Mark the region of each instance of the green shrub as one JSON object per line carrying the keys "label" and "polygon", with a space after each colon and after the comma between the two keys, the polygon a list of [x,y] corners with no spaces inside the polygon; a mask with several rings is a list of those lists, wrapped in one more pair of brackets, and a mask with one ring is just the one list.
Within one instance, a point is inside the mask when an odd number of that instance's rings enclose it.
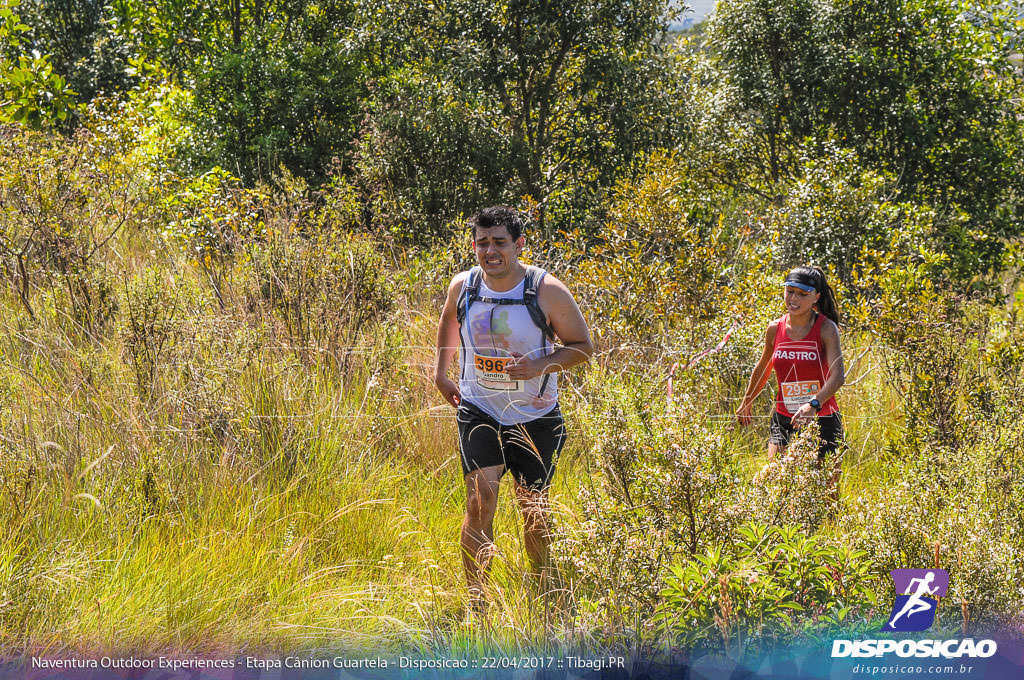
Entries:
{"label": "green shrub", "polygon": [[800,172],[792,182],[780,205],[770,210],[770,224],[779,234],[776,255],[777,264],[781,270],[809,262],[832,268],[842,282],[849,282],[854,269],[874,262],[879,257],[890,258],[914,254],[933,237],[935,214],[925,206],[891,200],[896,191],[894,181],[882,173],[864,168],[854,151],[827,144],[817,154],[803,148]]}
{"label": "green shrub", "polygon": [[742,500],[747,514],[753,519],[772,526],[792,525],[809,534],[817,531],[828,516],[838,510],[833,501],[833,489],[830,482],[834,466],[840,464],[844,452],[843,448],[819,464],[818,455],[820,429],[816,421],[800,429],[782,455],[770,460],[753,478]]}
{"label": "green shrub", "polygon": [[9,126],[0,133],[0,275],[7,279],[23,308],[33,317],[37,315],[37,294],[42,291],[59,324],[75,333],[95,331],[111,318],[116,309],[111,270],[104,257],[134,230],[150,201],[148,173],[105,138],[89,130],[80,130],[70,140]]}
{"label": "green shrub", "polygon": [[432,78],[418,67],[395,71],[374,89],[368,102],[367,125],[359,142],[356,166],[376,224],[406,243],[425,243],[434,237],[447,235],[449,227],[488,205],[515,202],[517,197],[510,191],[514,173],[506,160],[511,142],[502,131],[487,124],[480,111],[482,105],[452,83]]}
{"label": "green shrub", "polygon": [[132,369],[140,398],[146,399],[152,395],[156,386],[157,372],[171,347],[178,338],[178,326],[182,312],[179,306],[179,301],[158,270],[150,269],[137,275],[125,288],[123,315],[119,330],[127,357]]}
{"label": "green shrub", "polygon": [[594,336],[608,346],[625,346],[656,351],[667,346],[690,348],[701,346],[713,335],[720,337],[736,317],[752,312],[763,287],[764,252],[745,237],[744,228],[722,213],[710,221],[689,215],[693,207],[688,200],[695,189],[684,164],[671,157],[657,156],[652,159],[645,175],[636,181],[619,185],[608,221],[598,238],[592,240],[579,231],[567,234],[557,242],[551,256],[571,278],[585,315],[592,320]]}
{"label": "green shrub", "polygon": [[698,412],[683,409],[667,412],[664,405],[650,399],[651,382],[617,378],[594,370],[584,391],[593,397],[579,408],[577,416],[594,444],[594,463],[600,472],[597,483],[581,491],[582,518],[580,524],[564,531],[555,547],[570,582],[587,627],[622,632],[639,625],[646,630],[651,624],[649,613],[658,605],[663,575],[676,554],[697,555],[726,539],[738,519],[733,501],[739,474],[730,458],[726,439],[707,426]]}
{"label": "green shrub", "polygon": [[360,338],[371,338],[374,330],[391,314],[395,305],[394,286],[383,258],[371,240],[353,233],[330,230],[307,235],[296,229],[296,225],[285,224],[274,229],[264,242],[255,242],[249,247],[247,265],[254,277],[260,304],[268,305],[284,323],[288,336],[309,359],[309,353],[341,365],[346,365]]}
{"label": "green shrub", "polygon": [[64,77],[55,72],[49,56],[41,54],[36,50],[29,52],[30,44],[25,35],[30,29],[15,12],[21,0],[0,0],[0,124],[12,122],[25,124],[34,128],[47,128],[58,124],[68,119],[75,107],[75,92],[69,87]]}
{"label": "green shrub", "polygon": [[869,625],[879,612],[878,581],[866,552],[831,543],[823,537],[803,533],[796,526],[750,523],[737,527],[735,544],[715,547],[682,565],[672,565],[662,593],[665,601],[654,616],[660,632],[677,645],[689,649],[702,647],[723,648],[739,657],[748,648],[754,658],[774,645],[841,628],[846,633]]}

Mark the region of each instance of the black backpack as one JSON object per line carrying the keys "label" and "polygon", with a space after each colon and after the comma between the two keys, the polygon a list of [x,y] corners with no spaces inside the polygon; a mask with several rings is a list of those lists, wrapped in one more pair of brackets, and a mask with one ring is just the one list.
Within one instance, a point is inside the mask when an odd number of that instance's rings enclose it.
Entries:
{"label": "black backpack", "polygon": [[[482,275],[482,269],[478,266],[474,266],[470,271],[469,276],[457,304],[457,318],[460,328],[464,322],[470,305],[475,301],[479,301],[501,305],[525,305],[532,321],[542,333],[542,343],[549,339],[554,340],[554,334],[537,299],[537,291],[541,280],[547,272],[540,268],[530,265],[524,265],[526,271],[522,298],[496,298],[484,297],[479,294]],[[551,374],[545,374],[539,393],[543,394]]]}
{"label": "black backpack", "polygon": [[482,271],[479,266],[474,266],[470,271],[468,279],[465,284],[457,305],[457,319],[460,326],[463,324],[469,307],[473,302],[478,301],[502,305],[525,305],[532,321],[541,330],[544,340],[554,339],[554,334],[537,300],[537,290],[541,280],[547,271],[531,265],[524,265],[526,272],[524,283],[523,298],[519,299],[511,298],[496,298],[484,297],[479,294]]}

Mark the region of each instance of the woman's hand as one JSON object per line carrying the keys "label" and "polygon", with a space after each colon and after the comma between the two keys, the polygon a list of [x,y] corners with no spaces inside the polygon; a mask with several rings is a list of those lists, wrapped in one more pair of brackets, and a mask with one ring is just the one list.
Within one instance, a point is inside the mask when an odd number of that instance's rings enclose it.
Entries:
{"label": "woman's hand", "polygon": [[736,413],[737,419],[740,426],[747,426],[752,423],[751,406],[750,402],[744,401]]}
{"label": "woman's hand", "polygon": [[817,413],[813,407],[808,403],[804,403],[793,416],[791,420],[794,430],[798,430],[805,425],[809,423],[813,420]]}

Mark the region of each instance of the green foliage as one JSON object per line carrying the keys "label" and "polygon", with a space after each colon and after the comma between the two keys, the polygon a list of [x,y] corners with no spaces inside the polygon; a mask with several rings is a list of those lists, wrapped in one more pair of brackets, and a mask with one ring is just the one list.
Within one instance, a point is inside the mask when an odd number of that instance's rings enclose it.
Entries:
{"label": "green foliage", "polygon": [[137,79],[128,73],[130,55],[123,40],[110,29],[108,3],[101,0],[22,0],[20,10],[23,20],[32,28],[29,43],[31,48],[47,56],[55,72],[61,74],[82,103],[88,103],[98,96],[110,96],[126,91],[136,84]]}
{"label": "green foliage", "polygon": [[255,290],[261,299],[284,323],[289,337],[308,360],[322,361],[339,366],[348,366],[358,340],[372,338],[395,308],[395,290],[382,257],[370,240],[332,225],[322,231],[300,232],[295,224],[284,223],[271,228],[267,237],[250,245],[248,263],[255,278]]}
{"label": "green foliage", "polygon": [[359,102],[365,91],[360,70],[361,56],[348,49],[352,8],[348,1],[258,2],[254,4],[218,1],[164,0],[156,3],[122,0],[111,4],[117,34],[132,46],[136,72],[162,75],[185,85],[192,95],[177,114],[195,128],[195,142],[179,148],[182,165],[204,171],[216,166],[225,167],[248,184],[270,180],[281,165],[315,185],[325,180],[335,158],[344,160],[355,137]]}
{"label": "green foliage", "polygon": [[14,289],[23,308],[34,317],[37,311],[32,300],[38,288],[44,292],[48,307],[69,324],[93,331],[111,317],[115,304],[109,270],[100,262],[105,252],[113,246],[127,225],[148,207],[149,197],[146,193],[146,175],[137,165],[92,133],[82,130],[71,141],[8,127],[0,138],[0,255],[3,275]]}
{"label": "green foliage", "polygon": [[1010,58],[1020,21],[1004,2],[961,3],[954,0],[888,0],[867,5],[854,1],[733,0],[718,6],[707,37],[708,62],[695,69],[699,84],[712,92],[695,97],[697,115],[710,121],[696,128],[698,138],[696,148],[719,147],[718,161],[732,184],[768,198],[777,198],[780,183],[801,175],[800,147],[807,138],[817,155],[831,155],[829,140],[856,152],[865,168],[894,178],[895,197],[904,202],[934,206],[933,235],[937,249],[962,251],[965,256],[949,261],[951,276],[963,282],[1001,267],[1002,238],[1019,233],[1021,221],[1019,153],[1024,135],[1020,113],[1021,79]]}
{"label": "green foliage", "polygon": [[55,73],[49,57],[34,50],[30,53],[26,51],[28,46],[25,35],[30,29],[14,11],[20,5],[20,0],[4,0],[0,6],[0,124],[10,122],[22,123],[37,128],[54,125],[67,119],[75,105],[74,97],[77,93],[70,88],[63,77]]}
{"label": "green foliage", "polygon": [[601,483],[582,492],[582,524],[563,534],[555,550],[576,588],[576,596],[587,625],[622,632],[634,625],[649,626],[649,614],[658,604],[662,577],[675,554],[699,555],[725,538],[738,518],[731,497],[739,480],[722,434],[711,430],[694,410],[665,412],[664,403],[652,397],[660,391],[656,384],[616,378],[596,371],[589,375],[593,400],[585,405],[578,419],[595,443],[593,454]]}
{"label": "green foliage", "polygon": [[405,242],[424,242],[430,236],[444,233],[447,228],[487,205],[516,203],[513,172],[508,163],[511,142],[501,129],[490,125],[484,116],[487,99],[440,76],[431,75],[431,66],[420,64],[395,70],[378,83],[368,101],[366,124],[360,137],[356,164],[359,182],[363,187],[376,220]]}
{"label": "green foliage", "polygon": [[139,274],[125,287],[124,316],[119,330],[125,350],[131,364],[140,398],[147,398],[153,395],[159,366],[164,362],[166,352],[176,339],[177,317],[181,313],[177,297],[167,290],[158,270],[149,270]]}
{"label": "green foliage", "polygon": [[663,590],[664,602],[655,616],[663,633],[683,648],[707,646],[740,654],[748,647],[755,657],[774,644],[785,643],[810,632],[819,635],[831,629],[851,634],[851,627],[869,625],[879,611],[878,580],[867,552],[833,544],[821,537],[806,534],[796,527],[747,523],[737,528],[734,544],[716,547],[683,565],[672,565]]}
{"label": "green foliage", "polygon": [[907,441],[923,445],[955,449],[966,443],[975,431],[976,405],[974,397],[984,391],[990,376],[979,370],[980,357],[984,355],[988,323],[987,316],[976,307],[952,296],[940,294],[928,275],[926,266],[919,265],[901,270],[892,270],[881,280],[881,292],[874,306],[872,329],[893,348],[886,356],[886,378],[905,400],[908,430],[914,435]]}
{"label": "green foliage", "polygon": [[263,226],[260,211],[262,201],[259,193],[242,187],[240,180],[220,167],[216,167],[194,178],[170,177],[160,207],[170,217],[164,234],[172,241],[177,243],[195,261],[209,265],[212,260],[233,255],[242,243],[261,233]]}
{"label": "green foliage", "polygon": [[714,105],[727,107],[724,115],[739,117],[747,135],[753,140],[753,146],[743,158],[748,166],[747,171],[775,184],[789,172],[793,164],[792,152],[794,144],[815,130],[816,110],[820,100],[824,66],[827,54],[823,47],[820,16],[821,4],[810,0],[732,0],[719,3],[712,17],[707,37],[713,71],[707,75],[722,82],[712,86],[726,95]]}
{"label": "green foliage", "polygon": [[[113,30],[130,46],[136,71],[145,72],[147,63],[165,69],[177,81],[188,81],[193,68],[200,69],[208,66],[210,57],[224,48],[231,40],[235,6],[216,0],[162,0],[158,2],[143,2],[139,0],[115,0],[109,4]],[[237,13],[244,9],[239,2]]]}
{"label": "green foliage", "polygon": [[209,55],[210,66],[195,73],[194,104],[186,114],[205,143],[190,149],[199,168],[217,164],[233,169],[245,181],[268,180],[280,165],[314,185],[324,181],[333,162],[347,157],[356,133],[360,99],[364,90],[358,68],[359,56],[345,49],[349,11],[347,2],[327,2],[292,9],[286,23],[272,22],[254,25],[232,49]]}
{"label": "green foliage", "polygon": [[[603,231],[595,240],[576,230],[557,242],[561,260],[573,263],[570,271],[585,312],[594,319],[594,335],[610,345],[630,345],[655,350],[669,343],[692,347],[704,342],[708,324],[719,328],[723,319],[732,319],[749,309],[749,285],[757,286],[759,259],[764,256],[723,213],[708,221],[689,199],[701,189],[695,186],[684,163],[671,156],[654,155],[642,177],[619,185]],[[628,287],[620,286],[620,281],[631,281]]]}
{"label": "green foliage", "polygon": [[[935,213],[924,205],[894,200],[896,189],[892,178],[865,168],[852,150],[827,145],[822,155],[808,155],[805,147],[800,167],[780,204],[770,211],[770,225],[779,232],[776,254],[777,264],[781,270],[809,262],[832,268],[843,282],[849,282],[855,270],[913,256],[932,243],[935,228]],[[971,257],[971,250],[966,250],[960,257]]]}
{"label": "green foliage", "polygon": [[[558,227],[577,225],[594,228],[592,217],[600,212],[604,192],[618,179],[629,175],[641,154],[675,138],[672,58],[664,54],[666,3],[656,0],[640,2],[562,2],[555,5],[525,0],[497,3],[479,0],[462,0],[438,6],[410,1],[384,12],[373,2],[361,7],[363,40],[386,59],[378,68],[401,79],[376,91],[371,109],[386,119],[377,127],[395,132],[406,131],[410,139],[389,139],[380,133],[362,154],[383,155],[386,160],[370,164],[381,172],[371,175],[372,186],[394,192],[387,204],[425,199],[406,189],[415,182],[448,187],[450,160],[435,168],[424,165],[411,177],[401,154],[423,143],[425,134],[448,146],[434,150],[431,157],[456,158],[465,147],[453,129],[424,134],[418,126],[442,124],[446,117],[474,134],[469,143],[485,142],[484,153],[496,156],[478,167],[480,151],[473,150],[462,160],[470,167],[455,174],[455,187],[470,179],[477,195],[529,197],[542,231],[550,217]],[[415,88],[408,97],[427,101],[406,110],[407,123],[393,119],[404,111],[394,103],[397,93]],[[452,213],[436,219],[421,202],[407,209],[430,220],[429,228],[437,233]],[[496,173],[506,182],[497,188],[485,185]]]}
{"label": "green foliage", "polygon": [[997,205],[1013,196],[1011,186],[1020,186],[1013,159],[1022,142],[1022,128],[1014,98],[1019,96],[1021,79],[1010,61],[1012,35],[1020,29],[1016,10],[1006,3],[989,1],[961,2],[950,0],[886,0],[868,5],[850,0],[832,2],[823,24],[828,35],[829,83],[820,100],[822,124],[830,126],[845,144],[854,146],[865,160],[894,174],[908,199],[922,197],[938,206],[953,202],[963,207],[987,234],[999,235],[1018,229],[998,213]]}

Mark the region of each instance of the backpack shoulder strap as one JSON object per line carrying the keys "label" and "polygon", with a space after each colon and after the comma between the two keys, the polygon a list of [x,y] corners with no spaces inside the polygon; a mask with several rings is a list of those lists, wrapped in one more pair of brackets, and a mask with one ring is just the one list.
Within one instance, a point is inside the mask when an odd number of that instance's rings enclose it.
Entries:
{"label": "backpack shoulder strap", "polygon": [[471,303],[479,298],[479,290],[482,271],[479,266],[475,266],[469,270],[469,275],[464,283],[462,292],[457,303],[457,321],[461,327],[469,307]]}
{"label": "backpack shoulder strap", "polygon": [[523,301],[533,322],[542,332],[546,338],[554,338],[554,334],[538,301],[538,290],[541,282],[547,272],[541,268],[530,265],[525,265],[526,271],[524,282]]}

